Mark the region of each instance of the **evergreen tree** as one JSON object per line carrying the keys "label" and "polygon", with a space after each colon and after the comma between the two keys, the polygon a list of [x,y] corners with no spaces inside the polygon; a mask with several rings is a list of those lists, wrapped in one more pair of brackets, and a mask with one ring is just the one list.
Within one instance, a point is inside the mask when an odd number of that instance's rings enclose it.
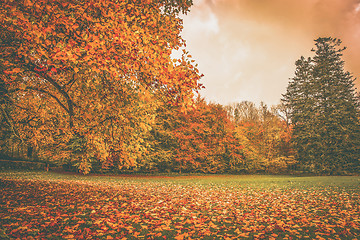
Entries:
{"label": "evergreen tree", "polygon": [[344,71],[344,62],[342,59],[342,53],[345,48],[341,48],[341,40],[329,37],[327,38],[319,38],[315,40],[316,49],[312,50],[316,55],[312,58],[305,59],[303,56],[296,63],[295,77],[291,79],[286,92],[282,99],[286,105],[290,110],[290,117],[294,128],[293,135],[294,145],[297,151],[298,160],[306,170],[316,173],[337,174],[351,172],[358,172],[360,164],[360,134],[359,111],[359,99],[356,95],[354,84],[355,78],[348,72]]}

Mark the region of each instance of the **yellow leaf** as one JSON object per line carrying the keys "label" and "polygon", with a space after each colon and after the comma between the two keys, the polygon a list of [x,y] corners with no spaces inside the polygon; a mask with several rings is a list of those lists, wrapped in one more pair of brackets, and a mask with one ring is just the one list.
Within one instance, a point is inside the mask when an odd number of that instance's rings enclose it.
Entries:
{"label": "yellow leaf", "polygon": [[22,70],[19,68],[15,68],[10,72],[14,73],[18,73]]}
{"label": "yellow leaf", "polygon": [[75,236],[73,235],[68,235],[63,237],[66,239],[75,239]]}

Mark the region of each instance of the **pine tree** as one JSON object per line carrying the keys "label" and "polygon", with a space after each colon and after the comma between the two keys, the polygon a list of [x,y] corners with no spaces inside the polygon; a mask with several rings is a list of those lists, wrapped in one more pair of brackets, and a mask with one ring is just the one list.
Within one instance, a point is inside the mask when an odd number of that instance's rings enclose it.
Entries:
{"label": "pine tree", "polygon": [[356,95],[354,84],[355,78],[348,72],[344,70],[344,62],[342,59],[342,52],[346,49],[341,47],[341,40],[329,37],[315,39],[316,50],[312,50],[316,55],[312,58],[305,59],[303,56],[296,63],[295,77],[291,80],[288,86],[287,91],[282,100],[290,110],[290,117],[294,128],[293,137],[294,145],[297,151],[297,156],[299,161],[306,170],[316,173],[337,174],[359,171],[360,161],[360,134],[359,111],[359,99]]}

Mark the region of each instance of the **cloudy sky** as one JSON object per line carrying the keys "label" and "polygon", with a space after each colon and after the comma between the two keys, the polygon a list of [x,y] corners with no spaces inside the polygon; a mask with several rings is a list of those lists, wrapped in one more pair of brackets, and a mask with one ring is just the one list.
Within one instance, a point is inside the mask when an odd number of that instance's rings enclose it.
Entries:
{"label": "cloudy sky", "polygon": [[195,0],[189,15],[183,16],[184,26],[182,34],[187,44],[187,49],[199,65],[199,69],[204,75],[202,82],[206,88],[200,93],[209,101],[225,104],[247,100],[257,103],[263,101],[269,105],[279,103],[281,94],[285,93],[289,78],[294,77],[295,61],[302,56],[308,57],[313,55],[311,50],[314,46],[314,38],[330,36],[340,38],[348,49],[344,52],[345,68],[358,78],[357,85],[360,89],[360,0],[303,0],[299,1],[283,0]]}

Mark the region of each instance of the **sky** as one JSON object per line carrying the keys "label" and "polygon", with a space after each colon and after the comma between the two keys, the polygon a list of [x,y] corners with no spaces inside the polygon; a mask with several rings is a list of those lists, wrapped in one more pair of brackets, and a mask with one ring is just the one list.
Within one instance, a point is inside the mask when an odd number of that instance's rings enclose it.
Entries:
{"label": "sky", "polygon": [[299,1],[291,0],[194,0],[194,4],[187,15],[182,16],[184,28],[181,35],[186,41],[187,49],[196,61],[199,71],[205,75],[200,82],[206,87],[200,93],[206,100],[224,105],[247,100],[258,104],[262,101],[269,105],[278,104],[287,87],[290,78],[294,77],[295,63],[301,56],[308,57],[314,56],[310,49],[315,48],[314,39],[321,37],[330,37],[339,38],[347,48],[344,53],[345,69],[357,77],[356,84],[360,90],[360,0],[303,0]]}

